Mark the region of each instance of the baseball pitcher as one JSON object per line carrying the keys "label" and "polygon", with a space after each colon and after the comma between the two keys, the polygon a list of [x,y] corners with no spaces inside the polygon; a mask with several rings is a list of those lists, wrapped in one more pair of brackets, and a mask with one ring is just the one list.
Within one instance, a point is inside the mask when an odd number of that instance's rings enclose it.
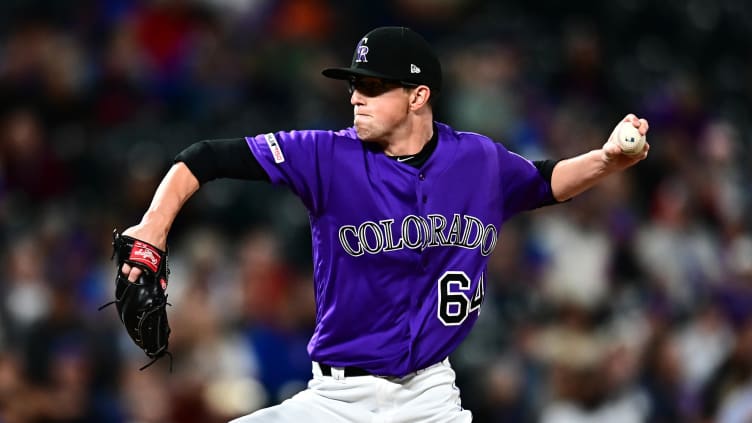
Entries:
{"label": "baseball pitcher", "polygon": [[[648,156],[648,143],[638,153],[622,151],[613,133],[601,147],[564,161],[529,161],[483,135],[459,131],[433,119],[432,104],[443,83],[440,63],[429,44],[418,33],[403,27],[380,27],[363,36],[357,44],[349,67],[325,69],[323,75],[348,82],[354,118],[352,127],[339,130],[301,130],[195,143],[181,152],[159,186],[141,222],[123,232],[124,239],[139,241],[159,252],[166,251],[167,234],[180,208],[202,184],[217,178],[264,180],[287,187],[302,200],[308,211],[311,229],[316,313],[315,331],[307,347],[312,361],[312,376],[307,389],[278,405],[237,419],[233,423],[274,422],[470,422],[473,414],[463,408],[448,357],[467,336],[483,307],[488,259],[500,239],[502,224],[517,213],[561,202],[587,190],[608,175],[634,165]],[[118,262],[119,277],[137,285],[148,272],[136,259]],[[631,114],[622,121],[644,136],[648,130],[648,122]]]}

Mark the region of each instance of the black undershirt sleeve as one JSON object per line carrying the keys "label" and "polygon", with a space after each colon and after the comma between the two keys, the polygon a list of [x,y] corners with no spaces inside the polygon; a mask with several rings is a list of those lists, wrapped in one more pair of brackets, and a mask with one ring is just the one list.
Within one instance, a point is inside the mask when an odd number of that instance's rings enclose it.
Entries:
{"label": "black undershirt sleeve", "polygon": [[[544,178],[548,183],[550,188],[551,185],[552,175],[554,167],[562,160],[560,159],[558,160],[541,160],[533,161],[534,166],[536,167],[538,171]],[[555,200],[554,204],[559,201]]]}
{"label": "black undershirt sleeve", "polygon": [[174,163],[183,162],[198,180],[202,184],[218,178],[226,178],[270,181],[268,175],[253,155],[244,138],[208,140],[196,142],[182,151],[174,158]]}
{"label": "black undershirt sleeve", "polygon": [[537,160],[533,162],[534,166],[538,169],[539,172],[550,184],[551,182],[553,170],[555,166],[560,160]]}

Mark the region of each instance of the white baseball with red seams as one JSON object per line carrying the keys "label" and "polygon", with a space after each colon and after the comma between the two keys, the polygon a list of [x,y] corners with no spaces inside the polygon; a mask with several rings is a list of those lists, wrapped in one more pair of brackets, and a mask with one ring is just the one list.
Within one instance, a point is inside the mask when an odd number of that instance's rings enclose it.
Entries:
{"label": "white baseball with red seams", "polygon": [[616,133],[617,142],[624,154],[631,155],[635,155],[640,153],[643,151],[646,141],[645,135],[640,134],[637,128],[630,122],[622,122],[618,125]]}

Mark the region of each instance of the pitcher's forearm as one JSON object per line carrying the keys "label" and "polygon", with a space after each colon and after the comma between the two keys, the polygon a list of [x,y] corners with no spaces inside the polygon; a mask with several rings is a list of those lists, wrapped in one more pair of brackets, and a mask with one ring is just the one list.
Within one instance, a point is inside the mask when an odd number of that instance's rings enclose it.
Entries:
{"label": "pitcher's forearm", "polygon": [[179,211],[190,197],[199,189],[200,185],[198,180],[184,163],[179,162],[172,166],[161,182],[155,193],[151,203],[148,209],[142,218],[141,225],[149,227],[160,232],[152,235],[159,237],[159,241],[165,241],[171,226]]}
{"label": "pitcher's forearm", "polygon": [[604,158],[603,150],[594,150],[572,158],[560,161],[553,170],[551,184],[554,197],[559,201],[565,201],[585,191],[594,186],[613,171],[609,169],[608,165]]}

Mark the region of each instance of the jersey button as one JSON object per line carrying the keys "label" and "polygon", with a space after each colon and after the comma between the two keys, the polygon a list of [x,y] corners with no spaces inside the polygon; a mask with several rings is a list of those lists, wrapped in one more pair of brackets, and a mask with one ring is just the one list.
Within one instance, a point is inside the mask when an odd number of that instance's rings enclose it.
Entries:
{"label": "jersey button", "polygon": [[422,198],[422,202],[425,203],[427,202],[427,195],[423,195]]}
{"label": "jersey button", "polygon": [[425,175],[422,173],[421,172],[418,176],[418,177],[421,181],[425,180]]}

